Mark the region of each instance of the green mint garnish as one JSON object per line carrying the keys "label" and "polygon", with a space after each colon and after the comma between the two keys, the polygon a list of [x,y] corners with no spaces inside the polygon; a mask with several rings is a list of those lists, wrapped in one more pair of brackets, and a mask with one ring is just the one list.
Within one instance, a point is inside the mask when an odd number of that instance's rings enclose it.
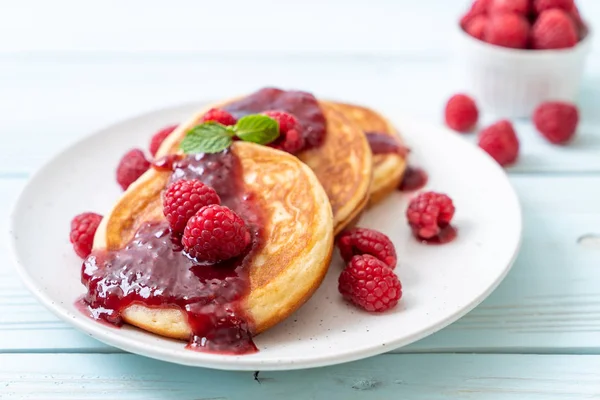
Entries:
{"label": "green mint garnish", "polygon": [[279,135],[279,125],[275,120],[267,116],[257,114],[255,115],[249,115],[241,118],[234,127],[234,132],[241,140],[261,144],[268,144],[274,141]]}
{"label": "green mint garnish", "polygon": [[244,116],[233,126],[225,126],[216,122],[212,121],[205,122],[194,127],[187,133],[179,147],[187,154],[194,153],[216,153],[226,149],[233,143],[233,136],[236,136],[242,140],[264,145],[273,142],[279,135],[279,125],[275,120],[267,116],[258,114]]}
{"label": "green mint garnish", "polygon": [[212,121],[209,121],[196,126],[189,131],[181,142],[180,147],[186,154],[193,153],[217,153],[229,147],[233,141],[231,132],[223,125]]}

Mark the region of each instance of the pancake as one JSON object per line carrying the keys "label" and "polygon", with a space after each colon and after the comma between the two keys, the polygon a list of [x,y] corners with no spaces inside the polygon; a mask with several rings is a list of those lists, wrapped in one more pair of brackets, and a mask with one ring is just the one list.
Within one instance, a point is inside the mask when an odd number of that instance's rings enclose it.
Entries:
{"label": "pancake", "polygon": [[[370,147],[360,127],[340,113],[332,103],[319,101],[319,105],[326,119],[326,135],[321,145],[301,152],[297,156],[312,169],[324,188],[330,201],[333,212],[334,224],[334,234],[338,233],[358,219],[362,211],[368,203],[373,171],[372,158]],[[186,123],[179,126],[163,143],[157,153],[157,157],[179,152],[179,144],[189,129],[211,108],[224,108],[244,97],[241,97],[213,104],[200,111]]]}
{"label": "pancake", "polygon": [[[370,190],[369,202],[368,207],[372,206],[382,200],[395,190],[399,186],[406,168],[406,153],[400,152],[391,152],[387,153],[373,154],[373,178]],[[398,132],[391,122],[375,111],[366,107],[353,104],[341,103],[330,103],[333,107],[354,123],[360,127],[363,132],[374,132],[392,137],[397,140],[399,145],[403,146],[403,143]]]}
{"label": "pancake", "polygon": [[[250,291],[241,303],[252,325],[251,334],[257,334],[280,322],[301,306],[314,292],[323,280],[330,262],[333,246],[333,216],[327,195],[312,170],[297,158],[287,153],[267,147],[245,142],[235,142],[230,148],[241,164],[241,179],[245,193],[249,194],[262,214],[262,245],[254,249],[247,267]],[[161,171],[151,168],[127,189],[111,210],[103,219],[94,237],[94,251],[121,249],[131,241],[138,228],[148,222],[163,221],[161,195],[171,175],[171,171]],[[187,315],[181,308],[169,306],[152,307],[142,304],[134,303],[121,310],[121,316],[125,322],[156,334],[177,339],[189,339],[193,333]]]}

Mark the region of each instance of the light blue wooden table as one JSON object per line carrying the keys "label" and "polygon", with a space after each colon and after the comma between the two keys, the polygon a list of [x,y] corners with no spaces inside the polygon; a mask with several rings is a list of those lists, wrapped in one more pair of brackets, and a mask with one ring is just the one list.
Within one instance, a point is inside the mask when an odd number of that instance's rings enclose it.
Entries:
{"label": "light blue wooden table", "polygon": [[[30,174],[57,151],[78,138],[109,123],[151,109],[182,102],[227,96],[269,85],[302,88],[324,96],[369,104],[387,113],[402,112],[439,122],[444,99],[460,88],[448,72],[453,55],[448,38],[454,19],[466,2],[459,0],[304,1],[293,4],[266,0],[206,2],[188,0],[170,1],[89,2],[27,0],[2,2],[0,10],[0,226],[6,228],[9,209]],[[334,367],[292,372],[263,372],[259,384],[250,373],[223,372],[182,367],[124,353],[91,339],[64,324],[38,304],[20,283],[10,262],[5,235],[0,242],[0,399],[269,399],[600,399],[600,47],[596,41],[587,69],[580,99],[582,119],[577,140],[567,148],[549,146],[532,128],[528,121],[515,121],[523,145],[521,161],[508,172],[522,202],[524,213],[524,239],[521,253],[510,275],[484,303],[458,322],[424,340],[385,355]],[[600,4],[594,0],[579,0],[581,10],[596,26],[600,26]],[[483,124],[498,118],[485,113]]]}

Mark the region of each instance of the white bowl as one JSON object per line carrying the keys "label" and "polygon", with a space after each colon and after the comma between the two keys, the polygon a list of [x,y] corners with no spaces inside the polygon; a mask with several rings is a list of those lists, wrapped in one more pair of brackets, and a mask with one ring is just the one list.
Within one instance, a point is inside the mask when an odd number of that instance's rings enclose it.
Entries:
{"label": "white bowl", "polygon": [[509,118],[530,117],[536,107],[543,101],[552,100],[576,101],[585,64],[590,48],[592,33],[589,27],[586,37],[573,48],[556,50],[526,50],[506,48],[489,44],[471,37],[458,26],[458,33],[456,37],[455,71],[461,86],[460,90],[473,96],[482,108],[501,117]]}

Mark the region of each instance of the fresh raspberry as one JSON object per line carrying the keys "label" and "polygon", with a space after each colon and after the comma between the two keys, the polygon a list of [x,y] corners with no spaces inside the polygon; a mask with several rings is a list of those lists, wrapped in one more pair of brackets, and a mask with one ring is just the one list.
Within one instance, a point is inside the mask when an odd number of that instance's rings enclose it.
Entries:
{"label": "fresh raspberry", "polygon": [[85,259],[92,251],[94,236],[96,231],[103,217],[97,213],[87,212],[78,215],[73,218],[71,222],[70,240],[77,255]]}
{"label": "fresh raspberry", "polygon": [[504,47],[522,49],[527,48],[528,39],[530,28],[528,20],[524,17],[520,15],[511,13],[505,13],[503,14],[496,14],[491,16],[484,32],[484,40],[488,43]]}
{"label": "fresh raspberry", "polygon": [[387,310],[396,306],[402,295],[402,289],[400,281],[391,268],[387,267],[383,262],[372,256],[368,255],[355,255],[350,261],[339,277],[338,285],[338,289],[345,299],[358,306],[370,312],[382,312]]}
{"label": "fresh raspberry", "polygon": [[508,120],[502,120],[481,131],[478,139],[479,145],[485,151],[501,165],[504,166],[515,162],[518,156],[519,148],[519,141],[512,125]]}
{"label": "fresh raspberry", "polygon": [[201,117],[201,122],[214,121],[226,126],[235,125],[237,121],[236,121],[235,117],[228,112],[224,110],[216,108],[212,108],[204,114],[202,118]]}
{"label": "fresh raspberry", "polygon": [[240,255],[249,244],[251,239],[250,233],[242,218],[233,211],[227,207],[219,205],[210,205],[201,208],[194,216],[190,218],[184,230],[182,241],[185,250],[192,257],[202,261],[216,262],[232,258]]}
{"label": "fresh raspberry", "polygon": [[538,131],[547,139],[552,143],[557,144],[563,144],[567,142],[574,136],[579,120],[579,115],[577,107],[572,104],[564,102],[555,101],[553,102],[546,102],[537,107],[533,116],[533,121]]}
{"label": "fresh raspberry", "polygon": [[570,11],[574,6],[574,0],[533,0],[533,7],[535,12],[539,14],[546,10],[553,9],[560,9],[564,11]]}
{"label": "fresh raspberry", "polygon": [[461,18],[460,22],[461,28],[465,29],[472,19],[478,16],[486,13],[489,5],[490,0],[475,0],[468,12]]}
{"label": "fresh raspberry", "polygon": [[531,47],[534,49],[557,49],[573,47],[577,44],[578,38],[578,33],[574,22],[565,11],[555,9],[551,9],[541,13],[534,24],[531,33]]}
{"label": "fresh raspberry", "polygon": [[199,180],[194,179],[192,180],[179,180],[169,185],[165,192],[163,200],[163,211],[166,218],[174,232],[183,232],[189,219],[202,207],[214,204],[220,204],[220,199],[215,190]]}
{"label": "fresh raspberry", "polygon": [[488,22],[488,17],[485,15],[480,15],[471,19],[471,21],[466,25],[465,30],[469,35],[475,38],[484,41],[484,36],[485,28]]}
{"label": "fresh raspberry", "polygon": [[389,267],[393,269],[396,267],[397,259],[395,248],[389,237],[382,233],[375,230],[364,228],[352,228],[344,231],[337,237],[337,244],[340,250],[340,253],[345,262],[349,262],[353,256],[367,254],[375,257],[383,262]]}
{"label": "fresh raspberry", "polygon": [[516,13],[525,16],[529,14],[530,9],[529,0],[490,0],[488,12],[491,14],[506,13]]}
{"label": "fresh raspberry", "polygon": [[430,239],[436,237],[441,231],[445,227],[449,225],[453,217],[455,210],[452,200],[447,195],[434,192],[424,192],[411,199],[406,212],[406,216],[415,236],[424,239]]}
{"label": "fresh raspberry", "polygon": [[150,153],[155,156],[163,141],[176,129],[178,125],[171,125],[164,128],[157,132],[152,136],[149,148]]}
{"label": "fresh raspberry", "polygon": [[578,39],[581,40],[586,36],[587,32],[587,28],[576,5],[574,3],[573,7],[569,13],[568,13],[571,18],[573,21],[577,30],[578,35]]}
{"label": "fresh raspberry", "polygon": [[142,150],[138,149],[132,149],[125,154],[121,159],[118,165],[116,173],[117,181],[124,191],[145,172],[150,168],[150,162],[146,159]]}
{"label": "fresh raspberry", "polygon": [[456,94],[448,100],[445,110],[445,120],[447,125],[454,130],[461,132],[466,132],[472,130],[476,125],[478,118],[478,109],[473,99],[464,94]]}
{"label": "fresh raspberry", "polygon": [[296,117],[288,113],[280,111],[268,111],[263,114],[275,119],[278,123],[280,136],[273,142],[269,144],[269,146],[292,154],[296,154],[303,148],[305,144],[301,126]]}

